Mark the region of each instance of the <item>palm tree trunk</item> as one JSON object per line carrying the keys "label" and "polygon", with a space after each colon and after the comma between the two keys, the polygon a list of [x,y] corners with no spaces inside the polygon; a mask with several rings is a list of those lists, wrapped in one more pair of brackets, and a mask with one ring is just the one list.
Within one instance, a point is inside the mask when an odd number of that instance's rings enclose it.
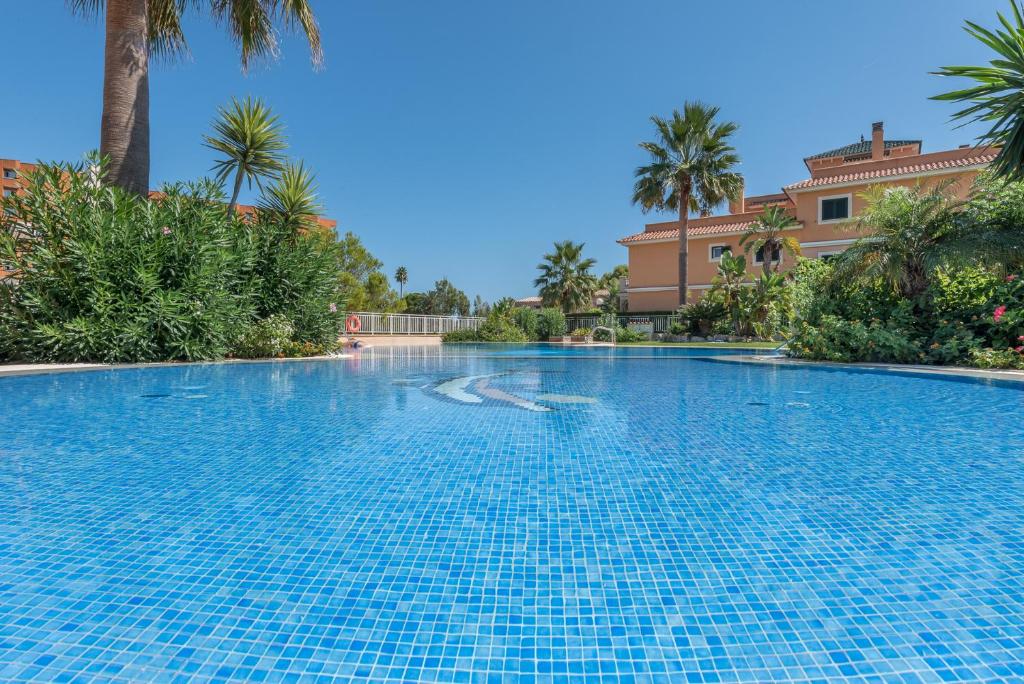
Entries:
{"label": "palm tree trunk", "polygon": [[235,210],[240,190],[244,178],[242,166],[239,166],[234,183],[232,196],[227,211],[228,218],[231,218]]}
{"label": "palm tree trunk", "polygon": [[679,222],[678,267],[678,306],[683,306],[687,304],[688,294],[687,266],[688,252],[688,247],[687,243],[690,194],[689,184],[685,184],[679,191],[679,204],[678,208]]}
{"label": "palm tree trunk", "polygon": [[100,148],[101,154],[109,158],[107,182],[144,197],[148,193],[150,156],[149,141],[148,20],[148,0],[107,0],[105,28],[104,82]]}

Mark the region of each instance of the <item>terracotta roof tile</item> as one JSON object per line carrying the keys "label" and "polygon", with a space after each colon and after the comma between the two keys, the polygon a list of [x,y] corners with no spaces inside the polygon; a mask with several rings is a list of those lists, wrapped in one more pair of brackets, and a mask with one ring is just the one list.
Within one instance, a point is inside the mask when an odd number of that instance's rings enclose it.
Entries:
{"label": "terracotta roof tile", "polygon": [[[705,225],[690,223],[688,230],[688,236],[695,237],[739,232],[747,229],[754,222],[752,220],[738,222],[720,223]],[[647,231],[631,235],[617,240],[621,244],[630,244],[655,240],[678,239],[678,229],[673,228],[663,230]]]}
{"label": "terracotta roof tile", "polygon": [[[857,156],[871,153],[872,145],[872,140],[862,140],[858,142],[806,157],[805,160],[812,160],[842,156]],[[915,144],[919,145],[923,142],[920,140],[884,140],[884,150]]]}
{"label": "terracotta roof tile", "polygon": [[823,177],[807,179],[784,187],[785,191],[800,190],[822,186],[861,181],[867,181],[889,177],[915,174],[989,164],[995,159],[997,152],[988,152],[971,156],[924,163],[910,164],[874,170],[840,174]]}

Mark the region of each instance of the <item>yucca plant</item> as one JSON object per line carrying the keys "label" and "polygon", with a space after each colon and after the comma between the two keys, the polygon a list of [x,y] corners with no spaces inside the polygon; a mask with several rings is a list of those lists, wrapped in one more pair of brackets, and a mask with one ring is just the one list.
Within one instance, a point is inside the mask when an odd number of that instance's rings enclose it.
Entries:
{"label": "yucca plant", "polygon": [[1017,180],[1024,178],[1024,10],[1018,0],[1010,0],[1011,14],[1009,18],[999,12],[997,16],[1002,28],[991,30],[969,21],[965,22],[965,31],[992,50],[996,55],[987,66],[947,66],[934,73],[942,76],[966,78],[974,81],[976,85],[933,96],[935,100],[955,102],[968,105],[952,116],[967,123],[978,121],[989,127],[978,139],[981,144],[1001,147],[992,167],[997,176]]}
{"label": "yucca plant", "polygon": [[254,180],[261,189],[263,179],[276,179],[284,168],[286,144],[281,122],[261,100],[247,97],[241,101],[233,98],[230,106],[218,108],[218,117],[213,123],[214,135],[204,135],[204,145],[223,155],[214,164],[215,177],[219,183],[224,184],[233,176],[233,184],[227,211],[230,216],[234,212],[243,181],[247,181],[250,189]]}
{"label": "yucca plant", "polygon": [[292,162],[285,164],[278,178],[266,188],[258,204],[258,210],[275,215],[282,224],[294,233],[316,226],[316,217],[322,209],[317,197],[317,188],[314,175],[301,161],[296,163]]}

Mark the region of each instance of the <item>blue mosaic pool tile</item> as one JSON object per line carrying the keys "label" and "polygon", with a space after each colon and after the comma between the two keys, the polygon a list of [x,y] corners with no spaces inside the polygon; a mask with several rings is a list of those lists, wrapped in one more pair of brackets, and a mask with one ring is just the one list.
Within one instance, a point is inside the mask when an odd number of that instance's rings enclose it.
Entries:
{"label": "blue mosaic pool tile", "polygon": [[344,361],[191,366],[0,379],[4,438],[0,445],[0,681],[191,681],[642,682],[842,681],[861,682],[1024,681],[1024,431],[1020,419],[1024,392],[1007,386],[868,373],[753,367],[667,351],[471,348],[372,351]]}

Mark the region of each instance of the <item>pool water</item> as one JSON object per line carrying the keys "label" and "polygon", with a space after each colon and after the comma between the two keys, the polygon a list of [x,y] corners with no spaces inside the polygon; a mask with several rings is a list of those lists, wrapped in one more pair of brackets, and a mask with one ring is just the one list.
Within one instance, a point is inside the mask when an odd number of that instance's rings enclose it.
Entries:
{"label": "pool water", "polygon": [[0,378],[0,681],[459,681],[1001,681],[1024,678],[1024,392],[1013,386],[840,370],[767,367],[712,359],[691,350],[561,350],[548,347],[369,350],[348,360],[182,366]]}

